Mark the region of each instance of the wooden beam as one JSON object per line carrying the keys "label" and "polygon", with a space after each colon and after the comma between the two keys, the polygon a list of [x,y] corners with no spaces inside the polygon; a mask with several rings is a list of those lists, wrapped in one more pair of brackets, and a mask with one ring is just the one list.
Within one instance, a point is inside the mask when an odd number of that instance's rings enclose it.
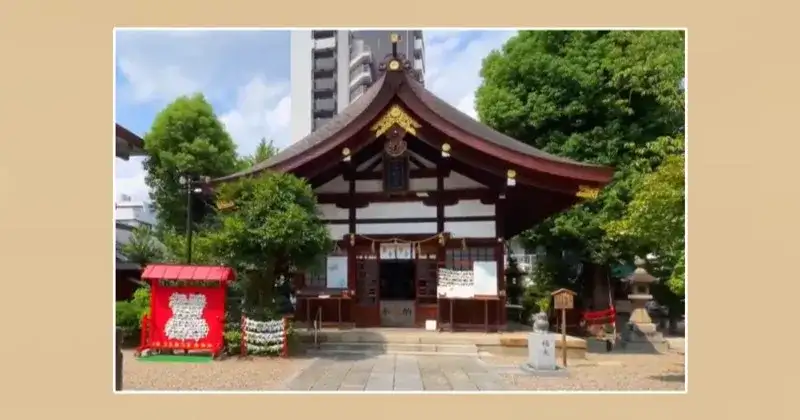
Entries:
{"label": "wooden beam", "polygon": [[415,156],[411,154],[408,154],[409,161],[413,164],[419,169],[423,169],[427,168],[425,164],[424,164]]}
{"label": "wooden beam", "polygon": [[[356,224],[387,224],[420,223],[438,223],[439,219],[436,217],[413,217],[409,218],[356,218]],[[453,217],[448,217],[443,219],[444,222],[468,222],[491,221],[495,221],[495,216],[455,216]],[[329,219],[327,220],[323,220],[323,222],[334,225],[342,225],[351,223],[349,219]]]}
{"label": "wooden beam", "polygon": [[[436,168],[424,168],[420,169],[410,169],[410,179],[432,178],[436,177]],[[355,180],[383,180],[383,172],[364,172],[359,172],[354,174]]]}
{"label": "wooden beam", "polygon": [[383,156],[381,155],[366,167],[358,173],[370,173],[374,171],[377,167],[379,165],[383,162]]}
{"label": "wooden beam", "polygon": [[434,190],[418,191],[410,191],[394,194],[390,194],[383,192],[373,192],[335,193],[317,193],[318,204],[337,204],[349,206],[352,201],[356,203],[400,202],[417,201],[423,201],[432,205],[436,205],[435,198],[440,197],[446,205],[451,205],[456,203],[460,200],[491,200],[496,199],[496,193],[488,189],[479,188],[467,189],[445,190],[440,193]]}

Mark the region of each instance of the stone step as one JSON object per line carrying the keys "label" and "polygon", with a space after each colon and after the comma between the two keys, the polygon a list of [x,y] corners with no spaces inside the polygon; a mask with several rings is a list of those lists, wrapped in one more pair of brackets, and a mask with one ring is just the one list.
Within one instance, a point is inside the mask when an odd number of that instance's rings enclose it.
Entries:
{"label": "stone step", "polygon": [[[407,333],[389,333],[358,330],[348,331],[321,331],[318,336],[318,342],[323,343],[351,343],[355,344],[362,343],[395,344],[436,345],[491,345],[498,344],[500,339],[497,334],[456,334],[427,332],[417,333],[413,332]],[[299,331],[298,335],[301,342],[310,343],[314,341],[313,333],[309,331]]]}
{"label": "stone step", "polygon": [[449,355],[477,356],[478,352],[477,346],[466,344],[423,344],[391,343],[355,343],[333,342],[322,342],[317,349],[310,345],[308,348],[309,352],[314,353],[368,354],[416,354]]}

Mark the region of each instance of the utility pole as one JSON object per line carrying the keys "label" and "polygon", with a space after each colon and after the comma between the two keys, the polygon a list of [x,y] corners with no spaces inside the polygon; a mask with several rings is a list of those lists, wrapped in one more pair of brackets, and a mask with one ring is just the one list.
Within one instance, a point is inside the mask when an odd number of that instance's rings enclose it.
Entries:
{"label": "utility pole", "polygon": [[192,224],[192,197],[193,193],[201,193],[203,189],[198,186],[209,181],[209,177],[202,177],[200,181],[195,179],[190,176],[181,175],[179,179],[179,182],[186,190],[186,249],[185,253],[187,266],[192,263],[192,237],[193,233]]}

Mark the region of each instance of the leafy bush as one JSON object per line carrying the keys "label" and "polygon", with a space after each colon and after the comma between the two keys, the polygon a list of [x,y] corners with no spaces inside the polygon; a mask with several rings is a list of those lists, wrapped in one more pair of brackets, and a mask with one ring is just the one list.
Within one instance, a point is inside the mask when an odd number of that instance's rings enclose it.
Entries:
{"label": "leafy bush", "polygon": [[140,321],[144,316],[144,315],[149,314],[150,306],[150,291],[149,287],[141,287],[135,290],[132,298],[130,301],[131,305],[135,307],[138,312]]}
{"label": "leafy bush", "polygon": [[118,301],[115,308],[116,314],[116,326],[122,328],[123,339],[126,344],[137,342],[139,338],[140,324],[140,313],[138,308],[129,301]]}
{"label": "leafy bush", "polygon": [[230,355],[240,354],[241,350],[241,340],[242,338],[241,331],[237,329],[229,329],[224,332],[223,339],[224,337],[225,352]]}

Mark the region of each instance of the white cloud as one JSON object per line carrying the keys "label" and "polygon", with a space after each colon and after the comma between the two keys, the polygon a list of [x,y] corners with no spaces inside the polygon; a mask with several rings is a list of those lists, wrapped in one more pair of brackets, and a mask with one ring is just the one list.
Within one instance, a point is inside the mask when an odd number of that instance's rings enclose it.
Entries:
{"label": "white cloud", "polygon": [[480,73],[483,58],[493,50],[501,47],[504,42],[514,35],[516,31],[482,31],[479,36],[473,37],[471,31],[454,31],[426,31],[425,36],[431,35],[426,41],[426,87],[438,96],[474,118],[478,117],[474,105],[475,99],[474,95],[481,82]]}
{"label": "white cloud", "polygon": [[256,77],[238,91],[235,107],[219,117],[239,146],[239,154],[251,154],[261,138],[273,139],[278,147],[284,147],[288,145],[291,102],[288,83],[267,84],[263,79]]}
{"label": "white cloud", "polygon": [[120,159],[115,159],[115,199],[119,198],[122,193],[131,197],[133,201],[149,201],[148,189],[145,183],[145,173],[142,167],[142,162],[144,158],[138,157],[131,157],[127,162]]}
{"label": "white cloud", "polygon": [[[289,94],[289,37],[287,32],[249,31],[118,31],[116,46],[118,75],[117,96],[117,114],[121,118],[120,104],[135,108],[146,106],[157,109],[181,94],[203,92],[214,104],[220,118],[236,143],[240,154],[251,154],[262,137],[273,139],[279,147],[288,146],[290,139],[291,98]],[[480,83],[479,73],[483,58],[492,50],[500,47],[515,31],[480,31],[447,30],[443,31],[425,31],[426,61],[426,84],[428,89],[475,119],[474,93]],[[144,200],[148,195],[140,159],[133,158],[127,162],[117,160],[116,191]]]}

